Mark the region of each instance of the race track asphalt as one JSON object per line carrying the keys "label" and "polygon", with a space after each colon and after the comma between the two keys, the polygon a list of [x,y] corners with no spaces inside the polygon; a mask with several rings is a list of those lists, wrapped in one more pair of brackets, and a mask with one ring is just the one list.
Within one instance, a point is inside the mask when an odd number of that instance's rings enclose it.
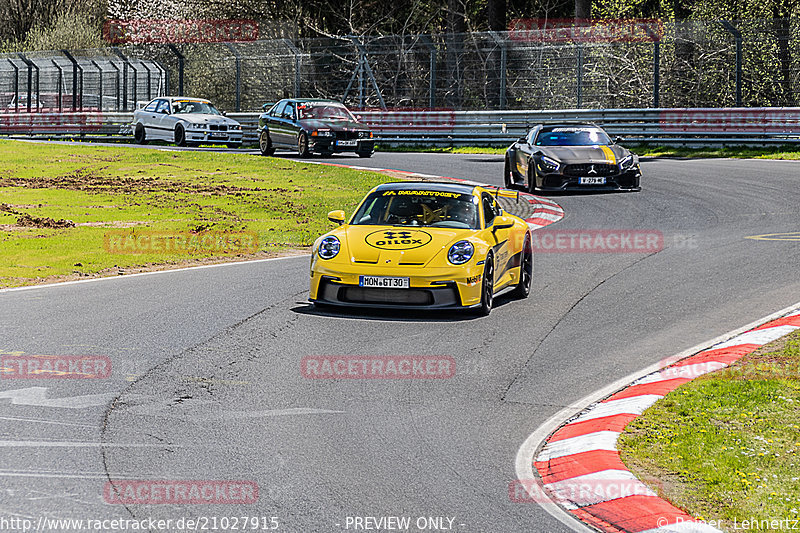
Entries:
{"label": "race track asphalt", "polygon": [[[0,351],[32,354],[109,355],[114,368],[111,380],[4,380],[0,388],[3,459],[0,516],[80,518],[277,516],[281,531],[345,531],[348,516],[450,517],[453,531],[478,532],[534,531],[551,533],[570,530],[535,504],[509,501],[508,483],[515,478],[514,459],[524,439],[555,412],[624,375],[800,300],[800,242],[745,239],[755,235],[800,231],[799,162],[741,160],[652,160],[644,162],[642,193],[563,195],[553,197],[567,213],[551,230],[630,229],[661,231],[665,248],[655,253],[537,253],[531,298],[521,301],[501,297],[490,317],[477,318],[456,314],[316,311],[307,304],[308,257],[298,257],[0,293]],[[253,505],[104,505],[101,490],[109,479],[184,479],[251,480],[259,483],[260,499]],[[300,360],[308,355],[449,355],[457,361],[455,377],[435,380],[311,380],[300,375]],[[336,163],[392,168],[499,183],[503,156],[388,153],[366,159],[330,157]]]}

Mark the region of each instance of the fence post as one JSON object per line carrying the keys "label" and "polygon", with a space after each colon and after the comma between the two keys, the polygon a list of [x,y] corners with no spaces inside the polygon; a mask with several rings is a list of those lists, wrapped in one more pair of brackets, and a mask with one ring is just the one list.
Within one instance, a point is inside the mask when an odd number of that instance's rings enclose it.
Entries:
{"label": "fence post", "polygon": [[121,102],[120,99],[120,71],[118,67],[114,64],[113,60],[109,59],[108,61],[111,66],[115,71],[116,75],[115,76],[115,86],[116,104],[115,111],[120,111]]}
{"label": "fence post", "polygon": [[577,46],[576,71],[576,76],[577,88],[576,92],[577,102],[577,108],[582,108],[582,88],[583,66],[583,47],[580,45]]}
{"label": "fence post", "polygon": [[82,87],[83,72],[82,68],[78,64],[78,63],[68,50],[62,49],[61,51],[72,64],[72,111],[76,111],[78,107],[82,108],[83,95],[81,93],[80,106],[78,104],[78,73],[80,70],[81,85]]}
{"label": "fence post", "polygon": [[36,71],[36,93],[37,109],[39,106],[39,68],[34,62],[25,57],[22,53],[17,53],[18,57],[25,63],[28,69],[27,78],[27,112],[31,113],[32,93],[32,75],[34,68]]}
{"label": "fence post", "polygon": [[490,31],[489,33],[501,49],[501,65],[500,69],[501,73],[500,82],[499,108],[502,110],[506,109],[506,95],[507,73],[507,48],[505,40],[500,37],[496,32]]}
{"label": "fence post", "polygon": [[236,101],[235,108],[236,112],[240,112],[241,104],[241,57],[238,50],[233,43],[225,42],[225,46],[233,53],[235,60],[235,93]]}
{"label": "fence post", "polygon": [[301,92],[301,77],[302,57],[302,53],[294,45],[290,39],[282,39],[285,44],[290,50],[294,56],[295,62],[294,98],[300,98]]}
{"label": "fence post", "polygon": [[98,111],[102,113],[103,107],[103,72],[102,68],[98,65],[96,61],[92,59],[88,59],[95,68],[96,68],[98,72],[99,84],[98,107]]}
{"label": "fence post", "polygon": [[167,46],[178,59],[178,65],[179,69],[178,74],[178,81],[179,89],[178,96],[184,96],[184,78],[185,58],[173,43]]}
{"label": "fence post", "polygon": [[138,91],[137,82],[138,72],[135,67],[131,64],[127,57],[122,54],[117,47],[111,48],[123,61],[123,110],[128,111],[127,100],[127,70],[129,69],[133,71],[133,87],[132,87],[134,103],[134,110],[136,109],[138,102]]}
{"label": "fence post", "polygon": [[734,36],[736,49],[736,63],[735,67],[736,85],[736,107],[742,107],[742,33],[728,21],[724,20],[720,21],[725,30],[732,34]]}
{"label": "fence post", "polygon": [[432,41],[429,35],[424,34],[420,36],[420,40],[428,47],[429,51],[429,106],[432,110],[436,105],[436,66],[437,50]]}
{"label": "fence post", "polygon": [[367,58],[367,52],[360,40],[357,36],[351,35],[347,37],[353,42],[357,49],[359,54],[359,69],[360,67],[359,75],[362,76],[365,70],[370,79],[377,96],[382,109],[386,110],[386,106],[382,96],[381,92]]}
{"label": "fence post", "polygon": [[56,59],[51,59],[51,61],[54,66],[58,71],[58,76],[57,85],[58,95],[57,100],[59,113],[63,112],[62,111],[63,89],[63,70],[61,66],[54,60]]}
{"label": "fence post", "polygon": [[9,58],[6,59],[11,65],[14,70],[14,81],[13,85],[14,89],[14,97],[15,113],[19,113],[19,69],[13,61]]}
{"label": "fence post", "polygon": [[152,99],[151,84],[151,71],[144,61],[139,60],[140,65],[144,68],[147,74],[147,99],[148,101]]}
{"label": "fence post", "polygon": [[660,104],[660,41],[654,41],[653,52],[653,108],[659,108]]}

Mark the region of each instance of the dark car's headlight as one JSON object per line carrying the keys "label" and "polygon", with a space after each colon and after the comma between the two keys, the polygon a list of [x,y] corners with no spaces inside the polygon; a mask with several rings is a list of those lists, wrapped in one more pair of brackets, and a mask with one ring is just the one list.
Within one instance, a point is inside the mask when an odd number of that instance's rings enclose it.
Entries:
{"label": "dark car's headlight", "polygon": [[338,238],[334,236],[329,236],[324,238],[323,238],[319,245],[318,250],[319,256],[323,259],[331,259],[336,256],[339,252],[340,248],[340,242]]}
{"label": "dark car's headlight", "polygon": [[553,171],[558,170],[559,166],[560,166],[560,162],[554,159],[547,156],[541,156],[539,163],[541,167],[545,170]]}
{"label": "dark car's headlight", "polygon": [[624,170],[628,170],[632,168],[636,165],[636,160],[632,154],[624,158],[619,162],[620,169],[624,171]]}
{"label": "dark car's headlight", "polygon": [[448,252],[448,261],[455,265],[460,265],[469,261],[472,257],[474,253],[474,246],[468,241],[459,241],[451,246]]}
{"label": "dark car's headlight", "polygon": [[327,130],[314,130],[316,131],[312,131],[311,135],[313,136],[322,137],[331,137],[335,135],[333,131]]}
{"label": "dark car's headlight", "polygon": [[373,133],[370,131],[359,131],[358,133],[358,137],[361,138],[371,138],[373,137]]}

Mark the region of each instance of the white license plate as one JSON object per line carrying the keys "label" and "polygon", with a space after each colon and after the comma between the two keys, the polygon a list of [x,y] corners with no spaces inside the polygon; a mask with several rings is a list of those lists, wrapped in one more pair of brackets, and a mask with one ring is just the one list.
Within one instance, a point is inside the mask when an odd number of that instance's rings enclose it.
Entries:
{"label": "white license plate", "polygon": [[227,138],[227,133],[223,133],[213,132],[212,134],[211,132],[211,137],[216,138]]}
{"label": "white license plate", "polygon": [[584,185],[602,185],[606,184],[606,177],[579,177],[579,184]]}
{"label": "white license plate", "polygon": [[359,285],[362,287],[391,288],[409,288],[410,284],[409,283],[410,278],[406,277],[394,277],[372,276],[360,276],[359,281]]}
{"label": "white license plate", "polygon": [[338,146],[347,147],[353,147],[358,146],[358,141],[356,140],[340,140],[336,142],[337,147]]}

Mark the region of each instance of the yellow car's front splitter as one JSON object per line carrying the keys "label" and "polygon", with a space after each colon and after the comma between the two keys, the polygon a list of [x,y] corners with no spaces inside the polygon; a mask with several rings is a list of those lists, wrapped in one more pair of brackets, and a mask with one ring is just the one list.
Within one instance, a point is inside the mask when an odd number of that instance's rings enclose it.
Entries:
{"label": "yellow car's front splitter", "polygon": [[[346,262],[329,262],[315,257],[312,264],[311,277],[310,301],[338,305],[397,308],[461,308],[479,306],[481,299],[483,265],[473,260],[462,266],[438,267],[433,268],[366,264],[354,264]],[[408,288],[360,287],[361,276],[408,278]]]}

